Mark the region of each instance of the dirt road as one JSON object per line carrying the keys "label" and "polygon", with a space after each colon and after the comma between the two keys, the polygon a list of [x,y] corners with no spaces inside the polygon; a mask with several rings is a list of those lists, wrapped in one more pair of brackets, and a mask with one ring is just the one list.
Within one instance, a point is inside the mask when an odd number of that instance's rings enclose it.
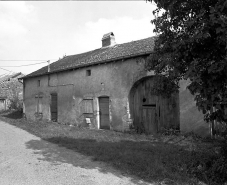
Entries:
{"label": "dirt road", "polygon": [[121,173],[102,163],[93,161],[88,157],[67,149],[45,141],[25,131],[1,121],[0,122],[0,185],[73,185],[123,185],[144,184],[148,184],[141,181],[121,175]]}

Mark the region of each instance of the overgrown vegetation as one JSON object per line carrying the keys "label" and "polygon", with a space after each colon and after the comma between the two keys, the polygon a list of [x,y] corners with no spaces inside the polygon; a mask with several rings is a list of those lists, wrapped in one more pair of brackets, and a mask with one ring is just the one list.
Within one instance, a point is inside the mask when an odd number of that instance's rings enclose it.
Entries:
{"label": "overgrown vegetation", "polygon": [[[22,101],[22,97],[23,87],[22,83],[18,81],[18,78],[9,78],[11,77],[7,78],[6,79],[7,75],[1,82],[0,80],[0,92],[1,96],[5,97],[7,101],[7,109],[13,110],[22,110],[23,105]],[[21,73],[19,73],[15,75],[21,75]],[[12,75],[10,76],[12,77]]]}
{"label": "overgrown vegetation", "polygon": [[21,110],[22,108],[22,97],[20,97],[19,93],[23,92],[22,91],[22,84],[17,80],[13,80],[9,82],[8,82],[6,86],[7,86],[8,90],[8,98],[10,102],[9,105],[9,109]]}
{"label": "overgrown vegetation", "polygon": [[227,156],[225,144],[211,140],[208,142],[194,135],[190,134],[184,136],[182,135],[166,134],[165,136],[161,135],[154,137],[150,135],[142,135],[116,132],[105,130],[93,130],[82,128],[72,127],[55,123],[42,121],[38,122],[28,121],[22,118],[22,114],[19,112],[6,112],[1,114],[1,119],[9,123],[25,130],[40,137],[45,140],[70,149],[82,154],[90,157],[95,161],[100,161],[112,166],[116,169],[122,172],[123,175],[129,175],[146,181],[152,183],[161,185],[174,184],[201,184],[202,181],[207,184],[218,185],[224,184],[227,180]]}
{"label": "overgrown vegetation", "polygon": [[147,67],[148,70],[154,70],[157,75],[164,75],[170,83],[164,89],[164,93],[167,91],[176,91],[179,81],[183,79],[191,81],[188,88],[195,97],[197,107],[203,111],[205,120],[212,122],[212,130],[214,130],[214,119],[220,123],[227,123],[227,44],[226,40],[227,36],[227,0],[152,0],[148,0],[157,4],[157,9],[153,11],[155,18],[151,21],[155,26],[154,32],[158,35],[155,44],[154,53],[149,57]]}

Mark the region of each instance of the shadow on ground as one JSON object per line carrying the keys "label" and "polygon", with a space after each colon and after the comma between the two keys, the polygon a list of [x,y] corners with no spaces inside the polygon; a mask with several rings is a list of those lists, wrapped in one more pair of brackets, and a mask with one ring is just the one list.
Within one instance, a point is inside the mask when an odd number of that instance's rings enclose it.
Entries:
{"label": "shadow on ground", "polygon": [[97,169],[103,173],[112,173],[118,176],[129,176],[134,183],[141,184],[141,182],[137,179],[142,179],[147,182],[157,184],[165,180],[169,179],[168,185],[173,184],[187,184],[190,180],[181,165],[185,164],[185,160],[187,160],[188,152],[179,147],[168,144],[160,144],[156,142],[141,141],[137,142],[128,140],[122,140],[118,142],[101,142],[91,139],[77,139],[65,137],[53,137],[43,140],[32,140],[26,143],[27,148],[35,150],[35,153],[40,154],[44,157],[38,160],[44,160],[50,162],[54,165],[58,165],[64,163],[72,164],[74,166],[89,169]]}
{"label": "shadow on ground", "polygon": [[5,111],[7,112],[3,112],[1,113],[3,117],[9,118],[12,119],[19,119],[23,118],[23,114],[22,111],[11,111],[13,112]]}

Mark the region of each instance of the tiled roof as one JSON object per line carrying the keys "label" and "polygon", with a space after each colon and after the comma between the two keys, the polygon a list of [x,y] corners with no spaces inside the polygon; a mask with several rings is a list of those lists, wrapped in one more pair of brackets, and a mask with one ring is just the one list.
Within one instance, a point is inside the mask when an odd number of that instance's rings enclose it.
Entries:
{"label": "tiled roof", "polygon": [[73,55],[67,56],[51,64],[50,65],[50,72],[48,72],[48,67],[46,66],[42,68],[23,77],[23,78],[27,78],[46,74],[53,73],[70,69],[79,68],[92,65],[109,62],[118,60],[128,58],[145,55],[152,53],[154,47],[154,43],[155,37],[150,37],[145,39],[134,41],[122,44],[117,44],[113,46],[100,48],[95,50],[80,54]]}
{"label": "tiled roof", "polygon": [[26,76],[20,72],[17,73],[13,72],[12,72],[4,75],[2,75],[0,77],[0,84],[1,84],[6,81],[15,80],[19,79],[17,78],[23,78],[21,77]]}

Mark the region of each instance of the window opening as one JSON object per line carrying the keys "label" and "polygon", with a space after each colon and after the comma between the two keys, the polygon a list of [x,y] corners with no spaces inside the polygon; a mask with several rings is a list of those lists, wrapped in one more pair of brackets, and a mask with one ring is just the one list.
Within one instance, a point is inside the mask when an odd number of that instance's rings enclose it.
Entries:
{"label": "window opening", "polygon": [[38,86],[39,88],[41,83],[39,79],[38,81]]}
{"label": "window opening", "polygon": [[86,70],[86,76],[91,76],[91,70]]}

